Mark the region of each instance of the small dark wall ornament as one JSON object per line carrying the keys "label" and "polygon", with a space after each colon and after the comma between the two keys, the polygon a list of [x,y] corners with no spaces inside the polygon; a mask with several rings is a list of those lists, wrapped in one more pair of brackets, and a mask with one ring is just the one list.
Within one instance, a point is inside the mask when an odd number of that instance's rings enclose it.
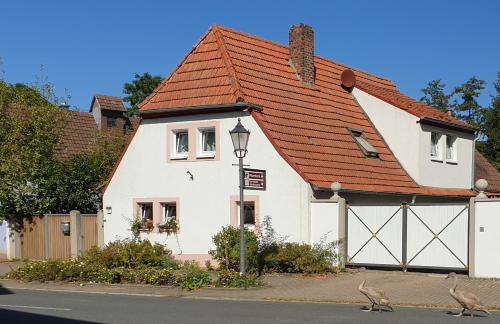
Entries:
{"label": "small dark wall ornament", "polygon": [[70,222],[61,222],[60,225],[61,232],[62,232],[64,236],[70,236]]}

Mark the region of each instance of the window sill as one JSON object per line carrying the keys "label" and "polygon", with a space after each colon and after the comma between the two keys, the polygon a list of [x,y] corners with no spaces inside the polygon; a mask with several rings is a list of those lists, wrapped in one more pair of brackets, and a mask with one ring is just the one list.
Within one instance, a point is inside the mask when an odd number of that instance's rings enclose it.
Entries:
{"label": "window sill", "polygon": [[449,160],[451,161],[446,161],[446,164],[455,165],[459,164],[458,163],[457,161]]}
{"label": "window sill", "polygon": [[177,155],[173,156],[169,159],[172,160],[187,160],[188,158],[188,156],[187,155],[183,156],[185,155],[179,156],[181,155]]}
{"label": "window sill", "polygon": [[211,159],[215,158],[216,155],[215,152],[213,153],[202,153],[196,156],[198,157],[195,158],[200,159]]}
{"label": "window sill", "polygon": [[442,159],[436,158],[431,158],[431,161],[434,162],[443,163],[444,161]]}

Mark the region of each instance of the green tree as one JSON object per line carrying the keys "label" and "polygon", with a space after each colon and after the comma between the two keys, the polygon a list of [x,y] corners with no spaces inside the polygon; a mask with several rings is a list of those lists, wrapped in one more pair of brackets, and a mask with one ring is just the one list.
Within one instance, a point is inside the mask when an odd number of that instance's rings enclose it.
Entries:
{"label": "green tree", "polygon": [[432,80],[428,82],[426,87],[420,90],[425,95],[419,100],[425,103],[430,106],[434,107],[440,110],[445,112],[450,109],[450,105],[449,101],[451,96],[450,94],[445,94],[444,90],[446,85],[442,83],[440,79],[436,80]]}
{"label": "green tree", "polygon": [[133,113],[138,110],[138,105],[148,96],[155,90],[157,86],[161,83],[162,79],[160,76],[153,76],[147,72],[141,75],[135,73],[134,80],[130,83],[125,83],[123,89],[123,93],[127,95],[122,99],[130,104],[130,109],[129,113]]}
{"label": "green tree", "polygon": [[94,137],[92,148],[90,151],[79,153],[67,160],[59,161],[59,167],[55,176],[57,185],[54,194],[55,202],[52,208],[56,211],[62,213],[67,213],[72,210],[78,210],[84,213],[92,213],[101,208],[100,204],[102,191],[113,168],[115,163],[124,149],[128,136],[129,135],[113,130],[101,132],[96,131]]}
{"label": "green tree", "polygon": [[469,124],[475,127],[482,133],[484,133],[484,129],[483,125],[484,121],[484,108],[479,104],[477,100],[485,86],[485,81],[478,79],[474,76],[453,90],[452,94],[455,98],[454,102],[452,106],[457,117],[465,121]]}
{"label": "green tree", "polygon": [[500,71],[497,74],[497,79],[494,85],[496,93],[492,97],[491,107],[484,110],[484,133],[486,140],[477,143],[477,147],[484,156],[500,171]]}
{"label": "green tree", "polygon": [[1,144],[0,149],[0,219],[8,220],[13,227],[18,226],[23,218],[44,213],[54,204],[53,192],[55,183],[52,175],[57,173],[58,165],[54,155],[54,149],[61,137],[64,114],[57,106],[49,102],[37,89],[19,84],[11,85],[0,80],[0,140]]}

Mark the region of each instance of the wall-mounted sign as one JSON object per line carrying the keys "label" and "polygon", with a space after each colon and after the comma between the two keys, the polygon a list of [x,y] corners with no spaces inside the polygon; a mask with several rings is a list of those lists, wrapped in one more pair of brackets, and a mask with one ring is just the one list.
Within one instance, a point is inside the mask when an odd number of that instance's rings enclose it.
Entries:
{"label": "wall-mounted sign", "polygon": [[264,170],[251,169],[245,168],[244,171],[244,189],[255,190],[266,190],[266,171]]}

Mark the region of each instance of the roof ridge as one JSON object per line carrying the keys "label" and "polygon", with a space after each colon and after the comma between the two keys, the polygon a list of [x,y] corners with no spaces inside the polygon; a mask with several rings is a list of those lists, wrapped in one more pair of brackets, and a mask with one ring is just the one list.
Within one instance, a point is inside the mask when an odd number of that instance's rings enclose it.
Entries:
{"label": "roof ridge", "polygon": [[153,91],[152,93],[145,98],[142,102],[138,104],[139,109],[140,109],[151,100],[151,98],[155,96],[157,93],[168,81],[183,64],[187,59],[204,40],[210,33],[213,29],[217,27],[218,26],[214,25],[209,28],[207,32],[204,33],[194,45],[185,55],[182,59],[175,67],[170,73],[171,74],[167,75]]}
{"label": "roof ridge", "polygon": [[[220,30],[224,30],[247,37],[260,41],[270,44],[278,46],[283,48],[289,50],[289,46],[284,44],[261,37],[248,33],[244,32],[228,27],[216,25],[211,26]],[[387,81],[396,86],[392,80],[388,78],[383,77],[367,72],[355,67],[342,63],[333,60],[326,57],[320,55],[314,54],[314,57],[331,63],[343,66],[343,67],[352,69],[361,73],[366,74],[375,78]]]}
{"label": "roof ridge", "polygon": [[220,49],[222,58],[227,69],[229,74],[231,85],[234,89],[235,102],[245,101],[244,96],[244,92],[243,92],[235,69],[230,56],[226,48],[222,33],[220,32],[221,27],[215,25],[210,28],[213,29],[217,44]]}

